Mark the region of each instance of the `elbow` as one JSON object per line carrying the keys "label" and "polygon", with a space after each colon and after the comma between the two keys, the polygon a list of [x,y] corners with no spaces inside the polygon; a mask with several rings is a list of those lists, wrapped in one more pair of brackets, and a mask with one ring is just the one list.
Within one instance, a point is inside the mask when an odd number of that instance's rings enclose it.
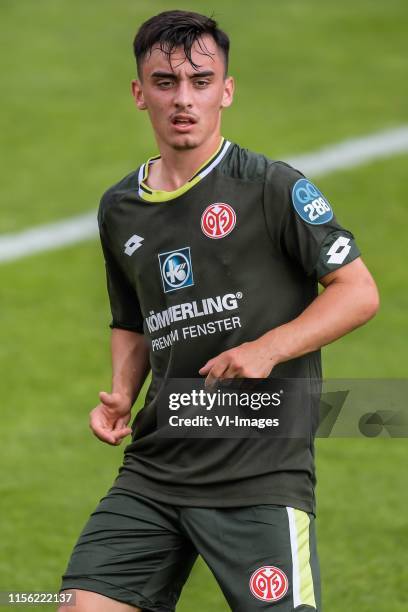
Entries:
{"label": "elbow", "polygon": [[363,296],[361,302],[361,308],[360,313],[361,321],[361,325],[367,322],[373,318],[378,312],[380,307],[380,298],[378,289],[374,281],[364,287]]}

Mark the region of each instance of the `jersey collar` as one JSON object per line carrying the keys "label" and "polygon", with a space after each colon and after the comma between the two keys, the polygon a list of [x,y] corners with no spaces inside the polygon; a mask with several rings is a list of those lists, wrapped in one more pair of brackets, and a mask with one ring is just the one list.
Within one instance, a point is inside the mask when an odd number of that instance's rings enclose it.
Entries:
{"label": "jersey collar", "polygon": [[211,172],[222,160],[231,144],[231,142],[222,137],[220,145],[208,160],[206,160],[189,181],[177,189],[172,191],[154,190],[147,186],[145,182],[148,176],[150,165],[160,158],[160,155],[149,158],[147,162],[140,167],[138,175],[138,195],[144,200],[151,202],[161,202],[174,199],[185,193]]}

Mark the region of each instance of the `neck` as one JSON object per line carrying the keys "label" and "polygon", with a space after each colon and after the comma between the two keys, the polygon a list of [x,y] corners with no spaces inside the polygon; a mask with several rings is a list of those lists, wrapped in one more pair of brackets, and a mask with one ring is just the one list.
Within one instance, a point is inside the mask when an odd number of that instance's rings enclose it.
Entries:
{"label": "neck", "polygon": [[159,142],[160,159],[150,167],[147,183],[150,188],[157,190],[172,191],[177,189],[186,183],[204,163],[219,147],[222,138],[219,131],[198,147],[190,149],[176,149]]}

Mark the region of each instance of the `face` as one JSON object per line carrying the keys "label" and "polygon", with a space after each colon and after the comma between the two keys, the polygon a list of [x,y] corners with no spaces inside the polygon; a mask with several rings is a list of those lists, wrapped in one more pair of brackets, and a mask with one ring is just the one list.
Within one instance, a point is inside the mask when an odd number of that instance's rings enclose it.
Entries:
{"label": "face", "polygon": [[196,40],[191,51],[192,61],[200,67],[195,70],[186,57],[182,47],[176,48],[169,59],[157,46],[152,49],[152,53],[147,55],[143,62],[141,79],[132,81],[132,91],[137,107],[141,110],[147,110],[154,130],[159,147],[167,146],[177,150],[196,148],[220,134],[221,114],[223,108],[230,106],[232,102],[234,85],[232,77],[224,78],[225,67],[222,53],[211,36],[207,35],[202,37],[201,44],[204,50],[209,52],[210,56],[204,54]]}

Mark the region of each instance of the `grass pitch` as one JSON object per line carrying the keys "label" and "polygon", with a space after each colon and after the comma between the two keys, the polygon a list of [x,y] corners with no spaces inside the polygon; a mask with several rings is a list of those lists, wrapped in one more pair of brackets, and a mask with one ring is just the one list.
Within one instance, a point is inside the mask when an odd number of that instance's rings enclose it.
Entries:
{"label": "grass pitch", "polygon": [[[99,243],[91,242],[2,265],[1,302],[2,341],[0,351],[3,386],[3,432],[1,456],[0,591],[55,591],[79,530],[116,475],[124,447],[106,447],[91,436],[87,426],[88,412],[96,404],[98,389],[109,387],[109,316]],[[6,153],[3,163],[1,233],[63,218],[96,207],[102,191],[156,151],[146,116],[136,113],[129,95],[129,82],[135,72],[130,45],[137,26],[154,12],[174,7],[167,2],[50,0],[3,2],[0,8],[3,50],[0,56],[3,89],[0,131]],[[215,14],[232,38],[231,72],[238,79],[235,104],[225,115],[224,136],[276,159],[307,151],[325,144],[407,122],[406,1],[361,1],[340,5],[319,0],[224,2],[181,2],[176,6]],[[325,609],[334,612],[402,612],[406,610],[407,488],[403,483],[407,441],[393,439],[317,440],[318,498],[318,532]],[[405,246],[408,217],[405,191],[408,156],[399,157],[328,176],[317,182],[332,203],[340,221],[354,232],[365,260],[379,283],[382,300],[381,312],[370,324],[323,350],[326,377],[405,377],[408,297]],[[228,608],[209,570],[199,561],[182,596],[178,611],[223,612]]]}

